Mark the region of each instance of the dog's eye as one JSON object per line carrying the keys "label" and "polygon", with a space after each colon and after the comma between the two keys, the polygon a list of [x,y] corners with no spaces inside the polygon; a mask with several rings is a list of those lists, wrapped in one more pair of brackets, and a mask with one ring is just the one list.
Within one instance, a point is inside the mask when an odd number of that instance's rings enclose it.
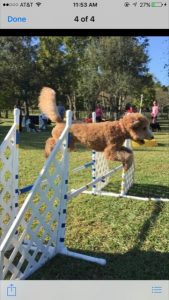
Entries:
{"label": "dog's eye", "polygon": [[146,127],[144,127],[143,130],[146,130]]}

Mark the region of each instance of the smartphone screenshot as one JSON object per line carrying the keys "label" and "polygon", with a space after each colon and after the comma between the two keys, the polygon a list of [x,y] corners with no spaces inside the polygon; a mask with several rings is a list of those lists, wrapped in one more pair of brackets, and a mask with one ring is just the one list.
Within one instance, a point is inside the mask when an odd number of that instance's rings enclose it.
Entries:
{"label": "smartphone screenshot", "polygon": [[56,0],[25,1],[19,0],[0,0],[0,300],[57,300],[169,300],[169,87],[169,1],[101,0],[92,1]]}

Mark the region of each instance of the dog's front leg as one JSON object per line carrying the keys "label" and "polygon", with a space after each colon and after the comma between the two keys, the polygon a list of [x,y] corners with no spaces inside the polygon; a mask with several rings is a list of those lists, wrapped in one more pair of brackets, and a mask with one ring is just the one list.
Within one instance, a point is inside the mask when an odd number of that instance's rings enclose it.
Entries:
{"label": "dog's front leg", "polygon": [[112,145],[110,145],[106,147],[104,151],[105,158],[109,160],[119,161],[122,162],[123,165],[125,170],[127,171],[131,166],[133,162],[133,154],[132,150],[129,149],[123,146],[119,148],[116,147]]}
{"label": "dog's front leg", "polygon": [[55,146],[56,142],[56,140],[55,139],[51,137],[52,138],[48,138],[45,145],[45,157],[48,158],[48,157],[52,151]]}

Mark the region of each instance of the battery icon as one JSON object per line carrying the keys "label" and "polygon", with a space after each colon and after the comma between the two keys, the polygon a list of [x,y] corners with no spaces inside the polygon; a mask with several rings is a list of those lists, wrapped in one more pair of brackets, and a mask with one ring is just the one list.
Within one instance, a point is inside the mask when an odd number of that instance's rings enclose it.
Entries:
{"label": "battery icon", "polygon": [[152,2],[151,5],[153,7],[162,7],[163,5],[163,3],[161,2]]}

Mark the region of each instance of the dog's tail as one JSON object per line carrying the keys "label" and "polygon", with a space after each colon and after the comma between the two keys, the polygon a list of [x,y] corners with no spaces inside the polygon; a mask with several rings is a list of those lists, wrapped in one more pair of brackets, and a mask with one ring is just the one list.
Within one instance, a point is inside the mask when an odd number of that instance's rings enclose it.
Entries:
{"label": "dog's tail", "polygon": [[62,121],[61,117],[59,115],[58,110],[56,104],[56,94],[54,90],[48,87],[43,87],[40,93],[39,100],[39,105],[38,105],[41,111],[53,122],[57,123],[57,122],[61,123]]}

